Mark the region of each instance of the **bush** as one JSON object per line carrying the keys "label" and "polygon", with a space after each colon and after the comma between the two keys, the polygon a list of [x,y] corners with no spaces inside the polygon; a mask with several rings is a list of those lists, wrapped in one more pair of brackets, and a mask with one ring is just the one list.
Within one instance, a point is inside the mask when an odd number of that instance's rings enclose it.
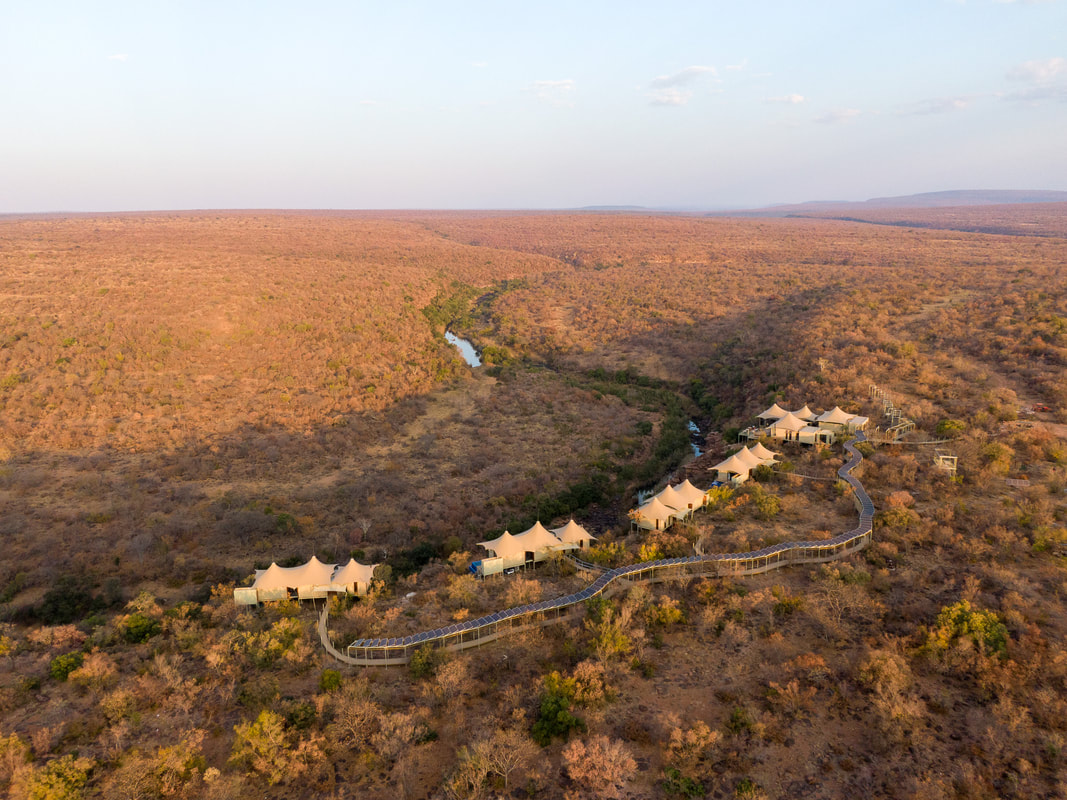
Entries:
{"label": "bush", "polygon": [[662,785],[666,794],[670,796],[679,796],[689,798],[702,798],[706,795],[704,785],[694,779],[684,775],[676,768],[670,767],[665,770]]}
{"label": "bush", "polygon": [[76,651],[58,656],[51,661],[50,666],[50,675],[57,680],[62,681],[66,681],[70,674],[83,665],[84,657],[82,652]]}
{"label": "bush", "polygon": [[531,737],[542,747],[546,746],[556,737],[567,738],[572,730],[586,730],[585,721],[571,713],[576,689],[576,680],[563,678],[558,672],[552,672],[544,678],[538,719],[534,723],[531,730]]}
{"label": "bush", "polygon": [[938,616],[935,628],[930,632],[926,646],[935,653],[942,653],[962,638],[970,639],[986,654],[992,654],[1002,657],[1006,654],[1008,635],[1007,628],[995,613],[988,610],[974,609],[969,601],[963,600],[943,608]]}
{"label": "bush", "polygon": [[416,680],[422,680],[433,676],[441,662],[441,653],[429,642],[421,647],[413,654],[408,666],[411,677]]}
{"label": "bush", "polygon": [[936,425],[935,432],[939,437],[946,438],[955,438],[961,435],[966,430],[966,425],[962,420],[947,419],[943,419]]}
{"label": "bush", "polygon": [[332,692],[340,689],[342,682],[342,677],[339,671],[330,669],[326,669],[321,673],[319,684],[321,691],[326,692]]}
{"label": "bush", "polygon": [[139,612],[127,616],[123,625],[125,638],[127,642],[134,644],[142,643],[162,632],[160,622]]}

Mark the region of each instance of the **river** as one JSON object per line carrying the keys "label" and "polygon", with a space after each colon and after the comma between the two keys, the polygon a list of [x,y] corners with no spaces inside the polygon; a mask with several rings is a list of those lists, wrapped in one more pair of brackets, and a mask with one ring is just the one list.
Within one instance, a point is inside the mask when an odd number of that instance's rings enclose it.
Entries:
{"label": "river", "polygon": [[467,364],[471,367],[478,367],[482,365],[481,361],[476,350],[469,341],[456,336],[450,331],[446,331],[444,335],[447,341],[455,346]]}

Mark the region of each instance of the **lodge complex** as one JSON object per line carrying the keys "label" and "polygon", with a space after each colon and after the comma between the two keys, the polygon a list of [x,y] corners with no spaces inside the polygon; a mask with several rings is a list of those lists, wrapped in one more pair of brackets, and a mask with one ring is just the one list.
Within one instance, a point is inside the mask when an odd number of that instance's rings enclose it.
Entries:
{"label": "lodge complex", "polygon": [[[757,416],[758,423],[742,431],[738,438],[756,443],[737,451],[709,470],[715,474],[710,489],[725,485],[736,486],[746,481],[754,469],[776,465],[778,454],[764,445],[761,440],[816,446],[832,445],[840,438],[852,436],[865,430],[869,421],[867,417],[848,413],[837,407],[817,415],[806,405],[791,413],[776,403]],[[285,568],[273,563],[266,570],[258,570],[252,587],[234,589],[234,599],[240,605],[254,605],[267,601],[291,599],[316,599],[338,594],[361,596],[366,594],[376,565],[363,565],[352,559],[346,565],[325,564],[314,557],[301,566]],[[470,564],[469,571],[479,577],[511,572],[520,568],[531,568],[558,555],[587,548],[596,538],[572,519],[560,528],[548,529],[539,521],[522,533],[514,535],[506,530],[498,538],[478,543],[489,555]],[[700,489],[687,479],[677,486],[668,486],[628,513],[631,530],[665,530],[678,521],[686,520],[706,503],[708,490]]]}

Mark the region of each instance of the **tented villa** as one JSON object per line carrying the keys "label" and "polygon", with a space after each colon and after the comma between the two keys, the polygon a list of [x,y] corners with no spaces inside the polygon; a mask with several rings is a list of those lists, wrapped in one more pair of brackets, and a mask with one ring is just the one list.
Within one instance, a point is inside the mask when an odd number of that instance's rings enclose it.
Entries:
{"label": "tented villa", "polygon": [[790,412],[776,403],[757,416],[758,425],[750,427],[740,433],[739,437],[751,440],[764,438],[810,445],[833,444],[839,436],[850,435],[865,429],[869,421],[867,417],[848,413],[837,407],[816,416],[806,404],[798,411]]}
{"label": "tented villa", "polygon": [[629,512],[632,528],[651,530],[666,530],[678,520],[684,520],[705,503],[706,494],[687,479],[680,485],[666,487],[639,507]]}
{"label": "tented villa", "polygon": [[325,564],[313,556],[308,562],[296,567],[281,567],[274,563],[264,570],[256,570],[255,581],[251,587],[234,589],[234,600],[239,605],[256,605],[263,602],[293,599],[321,599],[333,594],[366,595],[376,565],[363,565],[352,559],[345,565]]}
{"label": "tented villa", "polygon": [[777,455],[758,442],[756,444],[738,451],[710,469],[716,473],[716,480],[721,483],[729,483],[737,485],[747,480],[751,471],[760,466],[769,466],[778,462],[774,459]]}
{"label": "tented villa", "polygon": [[595,538],[572,519],[560,528],[549,530],[539,522],[521,534],[513,535],[506,531],[496,539],[480,543],[491,555],[471,564],[471,572],[482,577],[518,567],[532,567],[538,562],[547,560],[554,553],[585,548]]}

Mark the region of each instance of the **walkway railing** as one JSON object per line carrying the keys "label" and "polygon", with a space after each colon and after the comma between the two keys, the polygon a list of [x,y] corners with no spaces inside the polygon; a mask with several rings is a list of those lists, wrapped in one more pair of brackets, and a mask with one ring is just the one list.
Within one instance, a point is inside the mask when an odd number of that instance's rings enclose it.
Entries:
{"label": "walkway railing", "polygon": [[738,576],[759,574],[791,565],[822,563],[839,559],[865,548],[872,539],[874,506],[860,481],[850,473],[863,461],[854,444],[866,441],[865,434],[861,433],[844,445],[852,458],[838,470],[838,476],[851,487],[859,516],[857,527],[828,540],[780,543],[751,553],[711,554],[661,560],[629,565],[605,571],[582,591],[543,602],[507,609],[475,619],[404,637],[360,639],[347,646],[344,657],[330,644],[326,627],[327,611],[320,617],[319,632],[327,651],[345,663],[364,666],[402,665],[408,663],[415,652],[425,646],[455,651],[476,647],[519,630],[553,623],[581,610],[585,601],[597,596],[613,594],[637,582],[658,582],[706,576]]}

